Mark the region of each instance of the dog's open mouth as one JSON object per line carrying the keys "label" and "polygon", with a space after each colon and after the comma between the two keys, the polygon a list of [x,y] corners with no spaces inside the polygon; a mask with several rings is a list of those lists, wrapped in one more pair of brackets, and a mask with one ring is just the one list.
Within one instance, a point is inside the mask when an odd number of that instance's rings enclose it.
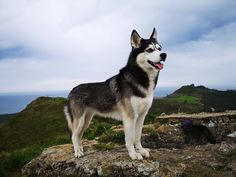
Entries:
{"label": "dog's open mouth", "polygon": [[162,63],[160,62],[162,61],[158,62],[153,62],[149,60],[148,59],[148,63],[153,66],[157,69],[161,70],[162,68],[163,70],[164,64]]}

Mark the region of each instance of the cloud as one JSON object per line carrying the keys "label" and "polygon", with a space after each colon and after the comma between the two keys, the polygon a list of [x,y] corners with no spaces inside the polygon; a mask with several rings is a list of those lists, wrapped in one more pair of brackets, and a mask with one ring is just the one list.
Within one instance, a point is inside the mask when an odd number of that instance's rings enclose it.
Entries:
{"label": "cloud", "polygon": [[146,2],[140,1],[118,1],[114,2],[105,0],[97,1],[93,0],[89,1],[84,0],[76,1],[57,0],[47,1],[8,0],[10,1],[0,1],[0,81],[1,85],[0,92],[17,91],[60,90],[69,89],[77,84],[82,82],[101,81],[117,73],[121,67],[125,65],[130,49],[129,39],[132,29],[137,29],[142,37],[149,37],[153,27],[157,27],[159,39],[168,53],[167,63],[160,77],[159,86],[178,86],[184,84],[195,83],[211,85],[234,85],[235,79],[231,76],[236,73],[233,69],[236,65],[234,59],[236,55],[233,49],[235,45],[235,27],[236,15],[235,11],[236,3],[232,0],[225,1],[215,0],[201,0],[194,2],[183,0],[174,2],[170,0],[150,1]]}
{"label": "cloud", "polygon": [[[233,75],[235,75],[235,68],[236,64],[235,60],[236,52],[234,47],[236,44],[236,33],[234,29],[236,28],[236,21],[225,26],[212,30],[211,32],[204,35],[196,41],[190,41],[174,47],[169,52],[170,56],[173,60],[168,62],[168,65],[166,73],[169,73],[164,78],[169,81],[169,84],[174,85],[176,81],[183,84],[192,83],[207,85],[212,87],[221,86],[235,87],[236,79]],[[172,77],[168,79],[168,77],[170,74]]]}

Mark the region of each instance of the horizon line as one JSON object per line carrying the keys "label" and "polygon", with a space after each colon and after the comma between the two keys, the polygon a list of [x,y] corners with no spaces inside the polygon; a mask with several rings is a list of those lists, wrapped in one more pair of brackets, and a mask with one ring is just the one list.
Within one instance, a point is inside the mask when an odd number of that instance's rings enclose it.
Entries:
{"label": "horizon line", "polygon": [[[67,92],[69,93],[71,89],[63,89],[61,90],[39,90],[35,91],[37,90],[25,91],[0,91],[0,95],[5,95],[10,94],[8,95],[15,94],[31,94],[48,93],[63,93]],[[210,89],[223,90],[236,90],[236,86],[213,86],[197,85],[193,84],[195,87],[199,86],[203,86]],[[175,89],[180,88],[184,86],[188,86],[193,85],[191,84],[185,84],[181,86],[157,86],[155,89],[155,91],[158,91],[158,88],[167,88],[172,89],[170,88]]]}

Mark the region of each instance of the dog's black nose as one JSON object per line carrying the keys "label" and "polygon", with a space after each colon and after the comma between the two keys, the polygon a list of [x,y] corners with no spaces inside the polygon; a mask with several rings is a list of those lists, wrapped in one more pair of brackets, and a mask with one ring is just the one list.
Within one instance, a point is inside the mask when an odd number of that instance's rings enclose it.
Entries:
{"label": "dog's black nose", "polygon": [[161,53],[160,56],[162,61],[165,61],[167,56],[167,54],[165,53]]}

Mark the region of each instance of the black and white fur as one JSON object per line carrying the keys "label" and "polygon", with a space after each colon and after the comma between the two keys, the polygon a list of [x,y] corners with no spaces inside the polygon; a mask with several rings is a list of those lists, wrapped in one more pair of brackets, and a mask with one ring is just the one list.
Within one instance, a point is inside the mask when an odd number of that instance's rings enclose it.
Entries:
{"label": "black and white fur", "polygon": [[160,61],[165,61],[167,54],[161,52],[161,46],[158,42],[155,27],[149,39],[144,39],[140,37],[138,33],[134,30],[133,31],[130,39],[132,48],[126,66],[122,68],[118,74],[103,82],[82,84],[72,89],[68,97],[68,104],[64,110],[68,124],[68,126],[72,134],[72,140],[74,148],[75,157],[79,157],[83,155],[83,149],[81,139],[86,129],[87,129],[92,118],[95,114],[100,116],[109,117],[123,121],[126,146],[131,159],[143,159],[143,157],[149,158],[149,151],[141,146],[141,136],[144,119],[152,103],[154,91],[157,82],[160,69],[162,69],[161,65],[163,65]]}

